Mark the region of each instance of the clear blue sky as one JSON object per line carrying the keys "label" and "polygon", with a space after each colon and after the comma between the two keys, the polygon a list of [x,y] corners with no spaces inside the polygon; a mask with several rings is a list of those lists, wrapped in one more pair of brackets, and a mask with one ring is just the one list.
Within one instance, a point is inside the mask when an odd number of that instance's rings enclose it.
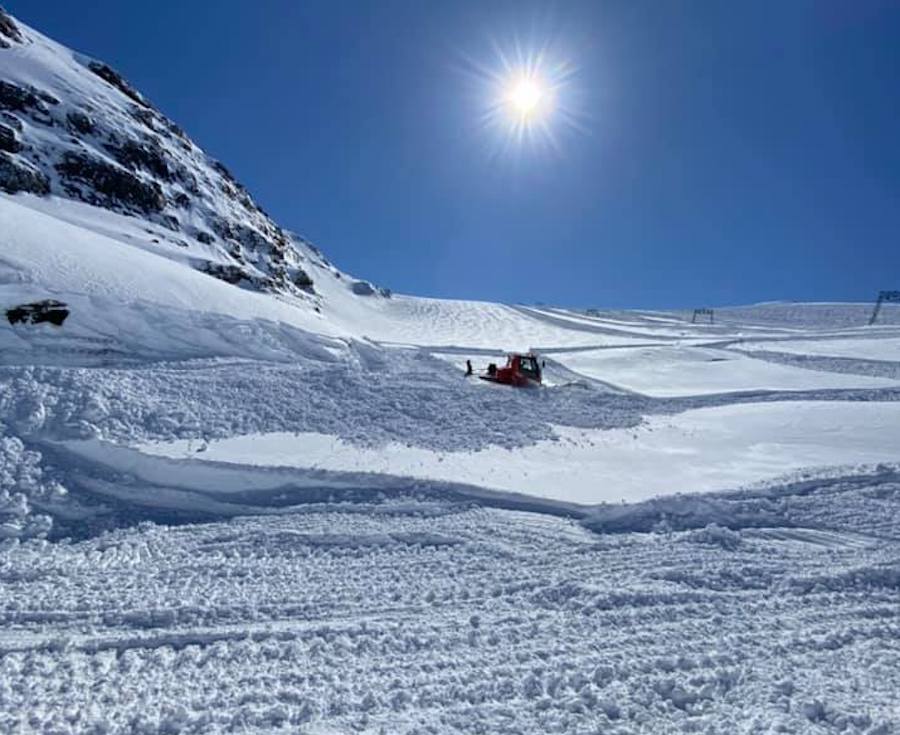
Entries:
{"label": "clear blue sky", "polygon": [[[157,0],[152,2],[41,0],[5,0],[8,10],[44,33],[117,67],[209,152],[223,160],[281,224],[307,235],[340,267],[398,291],[427,295],[588,306],[666,307],[776,300],[870,300],[878,288],[900,288],[900,3],[857,0],[674,1],[630,0],[542,3],[519,0],[338,2]],[[560,93],[560,104],[577,116],[581,130],[564,123],[559,114],[548,120],[558,145],[510,143],[502,132],[480,122],[493,92],[477,68],[499,68],[496,49],[511,52],[517,44],[528,53],[541,47],[576,70]]]}

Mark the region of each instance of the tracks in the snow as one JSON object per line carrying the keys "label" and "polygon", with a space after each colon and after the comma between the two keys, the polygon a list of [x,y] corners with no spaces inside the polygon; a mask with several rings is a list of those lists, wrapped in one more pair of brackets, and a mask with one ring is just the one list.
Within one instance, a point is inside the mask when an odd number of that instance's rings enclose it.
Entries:
{"label": "tracks in the snow", "polygon": [[[678,532],[597,536],[564,519],[480,508],[429,517],[360,515],[336,508],[320,514],[248,518],[191,527],[142,526],[67,545],[22,544],[0,555],[5,620],[0,641],[0,729],[56,729],[73,708],[83,708],[82,727],[127,732],[139,712],[150,729],[201,733],[310,726],[344,731],[527,733],[605,731],[648,733],[689,729],[724,731],[751,711],[794,732],[814,731],[803,706],[819,699],[829,716],[876,727],[890,718],[900,659],[895,618],[900,606],[900,586],[894,580],[896,542],[864,537],[864,527],[889,492],[849,486],[844,492],[805,493],[792,500],[796,511],[833,519],[834,530],[747,530],[722,545],[716,533]],[[857,508],[850,522],[844,506]]]}

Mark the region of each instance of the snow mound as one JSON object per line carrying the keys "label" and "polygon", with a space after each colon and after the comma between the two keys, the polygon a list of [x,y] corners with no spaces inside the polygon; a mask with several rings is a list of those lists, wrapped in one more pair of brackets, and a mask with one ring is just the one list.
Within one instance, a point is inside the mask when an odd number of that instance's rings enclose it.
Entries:
{"label": "snow mound", "polygon": [[748,498],[709,495],[703,496],[674,495],[627,505],[604,505],[595,510],[584,521],[585,526],[599,533],[623,533],[665,531],[683,531],[693,529],[707,529],[702,536],[694,535],[694,539],[711,538],[716,534],[716,528],[729,529],[776,526],[783,526],[787,522],[783,508],[776,500],[769,498]]}

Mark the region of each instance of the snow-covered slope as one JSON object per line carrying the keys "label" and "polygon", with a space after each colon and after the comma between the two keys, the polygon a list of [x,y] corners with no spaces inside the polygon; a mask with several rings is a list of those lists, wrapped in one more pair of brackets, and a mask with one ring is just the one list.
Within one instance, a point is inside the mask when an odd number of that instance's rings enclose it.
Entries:
{"label": "snow-covered slope", "polygon": [[9,193],[28,192],[41,196],[50,194],[86,202],[138,218],[152,225],[129,232],[130,241],[226,280],[259,290],[299,293],[313,289],[303,259],[288,237],[262,210],[222,164],[206,155],[190,138],[108,65],[68,50],[0,10],[0,118],[0,189]]}

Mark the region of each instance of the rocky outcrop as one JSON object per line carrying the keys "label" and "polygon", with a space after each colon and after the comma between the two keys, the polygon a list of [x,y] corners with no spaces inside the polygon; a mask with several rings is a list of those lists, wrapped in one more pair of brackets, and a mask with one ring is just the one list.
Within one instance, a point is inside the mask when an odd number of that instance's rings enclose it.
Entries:
{"label": "rocky outcrop", "polygon": [[185,248],[189,249],[188,263],[216,277],[249,288],[290,293],[312,292],[312,280],[302,264],[310,258],[303,247],[297,247],[284,231],[264,212],[226,166],[208,156],[119,73],[105,63],[73,53],[51,42],[0,10],[0,40],[25,44],[25,50],[9,47],[0,50],[0,190],[58,195],[149,220],[183,236],[160,238],[161,250],[170,245],[183,261]]}
{"label": "rocky outcrop", "polygon": [[5,151],[11,153],[16,153],[20,151],[22,146],[18,138],[17,131],[11,127],[4,124],[0,123],[0,151]]}
{"label": "rocky outcrop", "polygon": [[[55,166],[60,175],[69,185],[72,192],[77,192],[92,203],[102,206],[119,205],[146,214],[161,212],[165,208],[166,200],[158,183],[144,181],[127,171],[88,155],[69,152],[64,155],[62,161]],[[75,183],[88,185],[89,189],[85,191],[76,186]]]}
{"label": "rocky outcrop", "polygon": [[376,291],[373,285],[367,281],[356,281],[352,283],[351,289],[354,294],[361,296],[370,296],[375,295]]}
{"label": "rocky outcrop", "polygon": [[247,269],[238,265],[217,263],[209,261],[198,261],[193,264],[196,269],[225,282],[254,290],[266,290],[272,286],[268,279],[262,278],[251,272]]}
{"label": "rocky outcrop", "polygon": [[363,280],[355,281],[351,284],[351,290],[355,295],[364,296],[373,296],[377,294],[385,298],[391,298],[392,294],[390,289],[375,286],[371,283]]}
{"label": "rocky outcrop", "polygon": [[50,183],[48,177],[38,170],[24,164],[16,157],[4,152],[0,152],[0,190],[12,194],[24,192],[42,195],[47,195],[50,191]]}
{"label": "rocky outcrop", "polygon": [[113,86],[135,102],[144,107],[151,107],[150,103],[136,90],[117,72],[108,65],[98,61],[90,61],[87,66],[89,70],[105,81]]}
{"label": "rocky outcrop", "polygon": [[95,124],[92,118],[87,114],[79,110],[72,110],[67,113],[66,119],[68,127],[73,134],[88,135],[92,134],[95,130]]}
{"label": "rocky outcrop", "polygon": [[174,179],[174,175],[163,149],[155,139],[151,138],[144,141],[130,139],[120,143],[116,139],[107,143],[103,146],[122,166],[133,170],[142,169],[159,179],[170,182]]}
{"label": "rocky outcrop", "polygon": [[10,48],[10,43],[23,43],[23,38],[21,32],[17,25],[1,6],[0,9],[0,48]]}
{"label": "rocky outcrop", "polygon": [[21,86],[4,80],[0,80],[0,109],[22,112],[38,111],[45,114],[49,113],[48,102],[56,99],[49,95],[45,95],[44,100],[34,88]]}
{"label": "rocky outcrop", "polygon": [[296,267],[291,281],[299,288],[311,292],[313,288],[314,284],[313,280],[306,271],[299,267]]}

